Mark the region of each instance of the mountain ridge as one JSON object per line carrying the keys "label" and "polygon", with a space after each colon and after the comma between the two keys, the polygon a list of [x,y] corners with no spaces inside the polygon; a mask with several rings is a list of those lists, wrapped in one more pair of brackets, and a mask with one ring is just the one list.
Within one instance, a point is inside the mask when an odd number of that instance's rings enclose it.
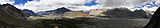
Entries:
{"label": "mountain ridge", "polygon": [[[0,22],[3,22],[9,25],[18,26],[25,27],[29,27],[27,28],[34,27],[34,24],[33,23],[26,20],[26,15],[22,12],[20,12],[22,11],[13,6],[9,4],[2,4],[4,5],[0,5]],[[13,26],[9,26],[11,27]]]}

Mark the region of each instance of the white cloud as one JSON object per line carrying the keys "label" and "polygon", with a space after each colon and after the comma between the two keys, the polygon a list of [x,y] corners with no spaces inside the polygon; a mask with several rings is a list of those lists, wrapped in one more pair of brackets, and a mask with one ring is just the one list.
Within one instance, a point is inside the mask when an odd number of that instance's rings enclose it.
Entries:
{"label": "white cloud", "polygon": [[159,8],[157,7],[149,8],[145,7],[141,9],[145,10],[154,11],[155,11]]}
{"label": "white cloud", "polygon": [[5,3],[13,4],[14,2],[15,1],[5,0],[0,0],[0,4],[7,4]]}
{"label": "white cloud", "polygon": [[141,5],[146,2],[152,2],[154,0],[98,0],[96,1],[102,5],[102,6],[107,7],[113,7],[126,6],[137,6]]}
{"label": "white cloud", "polygon": [[43,11],[48,10],[52,10],[62,7],[75,6],[83,6],[83,4],[87,1],[83,0],[42,0],[38,1],[34,0],[35,1],[28,1],[28,2],[23,5],[25,6],[21,5],[14,5],[17,7],[21,9],[29,9],[34,11],[35,12]]}
{"label": "white cloud", "polygon": [[42,0],[38,1],[34,0],[35,1],[28,1],[28,2],[23,5],[25,6],[21,5],[14,5],[18,8],[23,9],[29,9],[34,11],[35,12],[44,11],[48,10],[52,10],[62,7],[66,7],[73,10],[83,10],[96,9],[105,9],[112,8],[123,7],[132,8],[132,7],[141,5],[145,3],[153,1],[154,0],[99,0],[95,1],[97,2],[101,5],[89,6],[91,7],[85,6],[83,6],[84,3],[89,2],[92,0],[87,0],[89,1],[85,0]]}
{"label": "white cloud", "polygon": [[158,4],[156,5],[160,4],[160,0],[157,0],[156,4]]}

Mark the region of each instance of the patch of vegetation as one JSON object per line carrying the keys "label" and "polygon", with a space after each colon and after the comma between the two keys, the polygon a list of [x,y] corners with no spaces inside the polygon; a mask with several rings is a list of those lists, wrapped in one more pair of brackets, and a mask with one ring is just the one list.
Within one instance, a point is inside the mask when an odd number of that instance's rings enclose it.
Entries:
{"label": "patch of vegetation", "polygon": [[8,24],[2,21],[0,21],[0,28],[25,28],[25,27],[13,25],[14,24]]}
{"label": "patch of vegetation", "polygon": [[50,20],[46,19],[43,19],[39,20],[35,20],[38,21],[37,25],[43,28],[56,28],[54,27],[63,28],[78,28],[76,25],[69,21],[65,20]]}

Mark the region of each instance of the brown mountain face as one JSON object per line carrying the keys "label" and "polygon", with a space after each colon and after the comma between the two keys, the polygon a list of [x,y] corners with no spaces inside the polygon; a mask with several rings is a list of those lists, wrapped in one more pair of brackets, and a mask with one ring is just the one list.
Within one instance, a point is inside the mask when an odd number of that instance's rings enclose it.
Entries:
{"label": "brown mountain face", "polygon": [[[22,27],[32,27],[34,25],[30,23],[32,22],[29,22],[25,20],[26,18],[25,19],[26,15],[25,14],[20,11],[20,10],[13,6],[9,4],[2,4],[4,5],[0,5],[0,25],[1,23],[3,27],[4,24],[9,25],[14,25],[12,26],[6,26],[9,27],[17,26]],[[2,24],[2,22],[3,22],[3,23]]]}
{"label": "brown mountain face", "polygon": [[74,11],[70,11],[72,12],[67,12],[63,14],[63,16],[68,17],[88,17],[90,15],[84,12]]}

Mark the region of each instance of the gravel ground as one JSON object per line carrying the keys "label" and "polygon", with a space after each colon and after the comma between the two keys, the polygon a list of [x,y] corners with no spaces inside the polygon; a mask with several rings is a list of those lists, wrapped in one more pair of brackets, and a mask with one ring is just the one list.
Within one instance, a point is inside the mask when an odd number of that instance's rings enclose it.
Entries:
{"label": "gravel ground", "polygon": [[81,28],[141,28],[147,24],[149,20],[150,19],[93,19],[95,20],[90,20],[87,22],[95,22],[90,24],[91,25],[87,24],[77,24],[77,26],[79,26]]}

